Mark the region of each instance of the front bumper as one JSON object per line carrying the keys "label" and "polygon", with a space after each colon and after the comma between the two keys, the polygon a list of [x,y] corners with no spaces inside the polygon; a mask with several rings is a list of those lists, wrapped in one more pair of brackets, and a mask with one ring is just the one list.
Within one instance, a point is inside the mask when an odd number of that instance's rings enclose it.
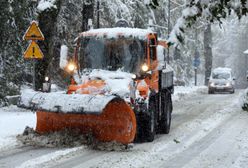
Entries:
{"label": "front bumper", "polygon": [[232,86],[209,86],[208,88],[210,92],[234,92],[234,87]]}

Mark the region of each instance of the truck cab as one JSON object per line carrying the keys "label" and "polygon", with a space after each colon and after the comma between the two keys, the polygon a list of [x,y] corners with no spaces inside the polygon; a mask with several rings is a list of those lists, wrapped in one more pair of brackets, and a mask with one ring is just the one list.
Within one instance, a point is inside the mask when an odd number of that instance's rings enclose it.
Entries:
{"label": "truck cab", "polygon": [[[172,69],[166,67],[164,62],[159,62],[157,48],[159,44],[166,48],[166,42],[158,41],[157,34],[150,30],[145,29],[123,28],[106,28],[104,29],[94,29],[81,33],[77,41],[77,46],[75,50],[74,61],[77,65],[77,69],[85,74],[88,74],[88,78],[86,83],[76,79],[77,84],[74,84],[69,87],[69,93],[81,91],[80,93],[87,94],[95,94],[89,90],[93,88],[91,87],[102,88],[97,93],[105,94],[103,90],[106,85],[110,85],[110,93],[122,97],[132,108],[135,114],[137,122],[137,132],[136,139],[141,139],[141,141],[153,141],[156,132],[169,133],[171,122],[172,103],[171,99],[171,95],[173,92],[173,73]],[[120,83],[125,83],[121,74],[122,73],[127,73],[132,75],[129,79],[128,89],[123,89],[122,84]],[[106,79],[106,74],[112,73],[110,79]],[[118,79],[120,90],[115,85]],[[97,74],[99,75],[92,75],[92,72]],[[128,91],[123,94],[124,90]]]}

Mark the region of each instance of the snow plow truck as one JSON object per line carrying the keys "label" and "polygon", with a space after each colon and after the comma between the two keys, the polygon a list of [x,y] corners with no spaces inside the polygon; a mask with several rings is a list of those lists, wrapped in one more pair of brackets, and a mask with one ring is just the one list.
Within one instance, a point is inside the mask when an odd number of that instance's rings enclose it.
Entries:
{"label": "snow plow truck", "polygon": [[31,106],[36,110],[37,120],[36,131],[41,134],[51,132],[59,131],[65,129],[77,129],[83,134],[90,133],[98,140],[104,142],[115,141],[124,144],[128,144],[136,140],[144,142],[152,142],[156,133],[161,133],[168,134],[170,130],[172,109],[172,104],[171,95],[173,92],[173,71],[169,65],[165,64],[163,52],[167,45],[166,41],[159,41],[157,35],[154,31],[148,29],[128,28],[103,28],[101,29],[93,29],[80,33],[78,37],[75,41],[75,47],[73,56],[69,56],[66,45],[61,47],[60,67],[67,71],[71,76],[71,81],[66,93],[59,93],[55,92],[30,94],[30,99],[25,100],[21,100],[21,104]]}

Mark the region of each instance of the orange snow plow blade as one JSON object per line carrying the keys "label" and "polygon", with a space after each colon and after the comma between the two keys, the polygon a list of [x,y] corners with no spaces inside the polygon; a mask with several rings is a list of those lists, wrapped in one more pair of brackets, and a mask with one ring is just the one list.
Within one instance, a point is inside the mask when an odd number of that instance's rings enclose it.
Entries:
{"label": "orange snow plow blade", "polygon": [[130,143],[134,140],[136,132],[136,120],[134,112],[131,108],[124,100],[120,99],[114,99],[108,103],[104,108],[101,113],[97,114],[88,113],[73,113],[51,112],[43,110],[39,110],[36,112],[37,118],[36,132],[41,133],[46,133],[58,131],[65,129],[75,129],[80,130],[80,132],[84,134],[88,133],[92,133],[94,137],[100,141],[105,142],[115,141],[124,144]]}

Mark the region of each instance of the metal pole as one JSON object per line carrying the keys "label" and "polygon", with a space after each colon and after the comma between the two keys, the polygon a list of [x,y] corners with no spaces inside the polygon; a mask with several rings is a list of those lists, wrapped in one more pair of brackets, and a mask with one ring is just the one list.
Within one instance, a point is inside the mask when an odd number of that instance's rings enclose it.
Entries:
{"label": "metal pole", "polygon": [[33,72],[32,71],[33,85],[33,89],[35,92],[36,88],[36,77],[35,79],[36,76],[35,71],[36,67],[35,69],[36,64],[35,66],[36,62],[35,58],[32,62],[33,66],[32,70]]}
{"label": "metal pole", "polygon": [[[168,2],[168,37],[169,39],[170,31],[170,0]],[[169,53],[169,48],[168,46],[167,55],[167,61],[168,65],[169,63],[170,53],[169,55],[170,51]]]}
{"label": "metal pole", "polygon": [[197,86],[197,67],[195,67],[195,86]]}

